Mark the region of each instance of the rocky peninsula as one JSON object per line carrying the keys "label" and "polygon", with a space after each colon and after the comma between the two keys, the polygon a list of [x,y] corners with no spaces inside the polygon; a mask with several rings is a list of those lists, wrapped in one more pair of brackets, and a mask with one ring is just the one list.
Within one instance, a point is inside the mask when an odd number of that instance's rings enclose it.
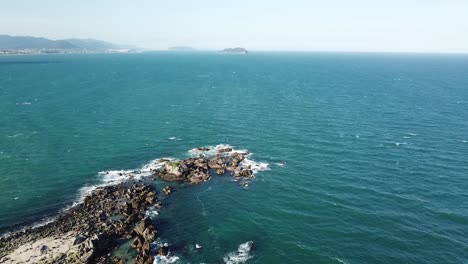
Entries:
{"label": "rocky peninsula", "polygon": [[[255,169],[248,165],[247,152],[235,151],[230,147],[220,145],[213,149],[202,147],[191,150],[192,157],[183,160],[165,159],[153,161],[158,165],[150,169],[149,177],[138,178],[131,174],[123,175],[124,179],[109,185],[98,187],[86,196],[82,202],[59,215],[54,221],[38,227],[26,229],[0,238],[0,263],[126,263],[130,261],[137,263],[154,263],[157,249],[154,243],[158,236],[158,223],[147,214],[148,208],[161,208],[163,204],[163,197],[170,195],[173,191],[172,187],[166,186],[161,191],[156,190],[152,181],[166,181],[198,184],[207,181],[216,176],[228,176],[233,177],[237,180],[246,180],[255,178]],[[128,259],[115,253],[123,249],[133,252],[134,259]]]}

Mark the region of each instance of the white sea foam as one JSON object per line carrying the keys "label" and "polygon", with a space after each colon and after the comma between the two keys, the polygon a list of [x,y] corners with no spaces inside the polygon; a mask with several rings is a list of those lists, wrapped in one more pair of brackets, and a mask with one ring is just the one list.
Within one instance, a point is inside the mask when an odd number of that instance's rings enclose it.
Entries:
{"label": "white sea foam", "polygon": [[225,264],[238,264],[245,263],[254,256],[251,253],[254,244],[253,241],[249,241],[239,245],[238,249],[235,251],[228,253],[223,259]]}
{"label": "white sea foam", "polygon": [[74,206],[82,202],[86,196],[99,187],[103,187],[111,185],[115,185],[129,180],[139,180],[145,177],[151,176],[154,170],[157,170],[164,166],[165,160],[175,160],[172,158],[168,158],[164,159],[157,159],[150,162],[137,169],[129,170],[116,170],[102,171],[97,174],[100,178],[101,182],[100,184],[84,186],[79,191],[79,200],[72,205]]}
{"label": "white sea foam", "polygon": [[165,264],[176,263],[179,259],[179,257],[177,256],[162,256],[156,255],[153,264]]}
{"label": "white sea foam", "polygon": [[145,215],[149,216],[149,217],[153,218],[159,215],[159,211],[156,208],[152,207],[148,207],[145,213]]}
{"label": "white sea foam", "polygon": [[174,141],[179,141],[182,139],[175,137],[170,137],[167,139]]}
{"label": "white sea foam", "polygon": [[31,103],[29,102],[25,102],[27,101],[20,103],[16,103],[16,105],[31,105]]}
{"label": "white sea foam", "polygon": [[154,256],[155,256],[155,260],[154,260],[153,264],[161,264],[176,263],[180,258],[172,253],[170,250],[169,253],[167,256],[162,256],[158,254],[157,253],[158,249],[163,246],[164,243],[163,242],[159,237],[156,241],[150,244],[151,250],[152,251]]}
{"label": "white sea foam", "polygon": [[240,163],[241,167],[246,168],[250,168],[252,171],[254,175],[261,171],[271,170],[270,169],[269,164],[264,162],[256,162],[248,158],[249,157],[253,154],[250,154]]}
{"label": "white sea foam", "polygon": [[395,144],[396,146],[405,145],[408,143],[406,142],[395,142]]}
{"label": "white sea foam", "polygon": [[52,222],[56,219],[56,216],[52,217],[48,217],[33,223],[33,224],[26,226],[25,226],[20,229],[15,230],[1,234],[0,237],[1,238],[7,237],[14,233],[19,232],[25,231],[29,229],[33,229],[38,227],[46,225]]}

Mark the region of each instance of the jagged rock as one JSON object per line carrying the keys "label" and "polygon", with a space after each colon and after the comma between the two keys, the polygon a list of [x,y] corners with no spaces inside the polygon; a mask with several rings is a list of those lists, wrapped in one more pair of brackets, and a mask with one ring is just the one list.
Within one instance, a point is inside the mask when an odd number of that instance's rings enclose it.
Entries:
{"label": "jagged rock", "polygon": [[93,257],[94,251],[93,250],[86,252],[82,253],[80,257],[79,256],[79,260],[83,263],[88,263],[91,258]]}
{"label": "jagged rock", "polygon": [[142,235],[145,240],[148,241],[153,241],[154,238],[156,234],[156,232],[153,226],[150,226],[148,227],[144,230]]}
{"label": "jagged rock", "polygon": [[143,244],[143,239],[139,236],[137,236],[133,241],[130,246],[133,248],[141,248]]}
{"label": "jagged rock", "polygon": [[76,235],[73,245],[77,245],[80,244],[86,240],[86,238],[80,235],[78,235],[77,237]]}
{"label": "jagged rock", "polygon": [[154,257],[152,255],[146,256],[138,255],[136,258],[135,263],[138,264],[152,264],[154,261]]}
{"label": "jagged rock", "polygon": [[175,175],[176,176],[182,176],[186,174],[187,174],[188,170],[187,166],[182,162],[178,161],[173,161],[169,162],[166,162],[165,165],[165,169],[166,173]]}
{"label": "jagged rock", "polygon": [[234,160],[235,159],[241,161],[245,159],[245,154],[237,152],[234,153],[232,153],[231,156]]}
{"label": "jagged rock", "polygon": [[208,165],[207,160],[201,159],[197,159],[196,161],[195,159],[194,165],[199,168],[201,168],[205,170],[208,170]]}
{"label": "jagged rock", "polygon": [[231,152],[232,150],[232,148],[223,148],[221,149],[220,149],[217,151],[221,153],[226,152]]}
{"label": "jagged rock", "polygon": [[251,177],[253,175],[253,171],[249,169],[241,169],[238,174],[239,177]]}
{"label": "jagged rock", "polygon": [[42,245],[40,248],[41,255],[42,254],[46,254],[48,250],[48,247],[46,245]]}
{"label": "jagged rock", "polygon": [[128,224],[131,223],[137,222],[139,220],[138,215],[137,213],[134,213],[132,214],[126,218],[125,222]]}
{"label": "jagged rock", "polygon": [[185,175],[164,174],[166,173],[160,171],[159,176],[162,180],[173,182],[174,181],[183,181],[187,179],[183,176]]}
{"label": "jagged rock", "polygon": [[226,172],[224,168],[221,168],[217,170],[216,169],[216,173],[219,175],[224,175]]}
{"label": "jagged rock", "polygon": [[133,211],[132,206],[130,203],[126,202],[125,203],[121,211],[122,214],[126,215],[130,215],[132,212]]}
{"label": "jagged rock", "polygon": [[141,249],[144,256],[148,256],[152,254],[151,253],[150,242],[147,240],[143,243],[142,248],[143,249]]}
{"label": "jagged rock", "polygon": [[218,159],[212,159],[214,160],[209,160],[208,163],[209,168],[214,169],[219,169],[223,168],[223,164],[222,160]]}
{"label": "jagged rock", "polygon": [[143,236],[143,233],[147,227],[148,227],[153,224],[152,223],[151,219],[148,217],[146,217],[138,223],[137,224],[133,230],[134,231],[135,231],[137,235]]}
{"label": "jagged rock", "polygon": [[172,192],[172,188],[169,186],[167,186],[162,189],[162,190],[166,195],[170,195]]}

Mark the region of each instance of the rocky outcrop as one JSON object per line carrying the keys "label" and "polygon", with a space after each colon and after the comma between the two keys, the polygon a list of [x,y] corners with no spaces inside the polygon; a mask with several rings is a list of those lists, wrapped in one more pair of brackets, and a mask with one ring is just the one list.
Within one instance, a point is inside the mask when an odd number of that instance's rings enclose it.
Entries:
{"label": "rocky outcrop", "polygon": [[84,199],[83,203],[73,207],[61,215],[54,221],[46,225],[16,233],[0,239],[0,260],[13,250],[23,244],[43,238],[54,236],[60,236],[66,233],[74,233],[73,249],[52,262],[57,263],[106,263],[120,261],[116,259],[111,259],[110,254],[118,245],[117,241],[123,239],[139,239],[140,243],[137,248],[138,263],[152,263],[152,258],[149,246],[157,236],[156,230],[150,218],[144,216],[147,206],[157,206],[158,202],[156,193],[150,185],[142,183],[124,183],[113,186],[99,188]]}
{"label": "rocky outcrop", "polygon": [[217,149],[217,155],[209,158],[202,153],[210,150],[207,148],[197,148],[200,157],[175,161],[166,159],[163,168],[158,171],[155,171],[155,176],[163,180],[169,181],[188,182],[193,184],[197,184],[211,179],[210,171],[218,175],[224,175],[229,172],[229,174],[236,177],[249,178],[253,177],[253,171],[249,168],[245,169],[241,167],[241,163],[245,158],[246,153],[234,152],[232,148],[228,147]]}
{"label": "rocky outcrop", "polygon": [[[46,263],[125,263],[126,259],[115,259],[111,253],[126,241],[131,241],[130,247],[136,251],[136,264],[153,263],[154,259],[151,250],[151,244],[157,237],[158,233],[156,227],[146,213],[148,207],[159,208],[163,206],[151,184],[131,179],[127,182],[96,189],[79,204],[64,212],[53,221],[43,226],[18,232],[6,237],[0,238],[0,263],[9,257],[9,253],[21,246],[33,241],[53,239],[67,234],[68,239],[71,249],[50,260],[43,261]],[[250,179],[254,177],[254,172],[250,166],[244,166],[247,153],[233,151],[231,147],[224,146],[221,148],[215,147],[215,156],[210,148],[196,148],[198,156],[181,160],[158,160],[158,164],[164,165],[160,168],[150,170],[154,177],[167,181],[173,181],[197,184],[210,180],[213,175],[224,175],[228,174],[239,179],[246,184],[245,179]],[[174,192],[169,185],[161,190],[166,196]],[[50,247],[44,246],[38,254],[48,254]]]}

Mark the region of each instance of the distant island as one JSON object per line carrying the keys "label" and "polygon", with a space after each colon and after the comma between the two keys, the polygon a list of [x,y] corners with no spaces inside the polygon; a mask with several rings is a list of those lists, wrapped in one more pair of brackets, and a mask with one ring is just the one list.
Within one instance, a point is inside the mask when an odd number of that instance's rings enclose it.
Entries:
{"label": "distant island", "polygon": [[222,50],[221,53],[239,54],[248,54],[249,52],[244,48],[237,47],[235,48],[227,48]]}
{"label": "distant island", "polygon": [[171,51],[196,51],[196,49],[192,47],[188,46],[176,46],[172,47],[169,47],[168,50]]}
{"label": "distant island", "polygon": [[53,40],[41,37],[21,36],[0,35],[0,55],[18,55],[39,54],[62,53],[119,53],[136,52],[137,48],[132,46],[124,45],[119,45],[95,39],[75,39]]}

